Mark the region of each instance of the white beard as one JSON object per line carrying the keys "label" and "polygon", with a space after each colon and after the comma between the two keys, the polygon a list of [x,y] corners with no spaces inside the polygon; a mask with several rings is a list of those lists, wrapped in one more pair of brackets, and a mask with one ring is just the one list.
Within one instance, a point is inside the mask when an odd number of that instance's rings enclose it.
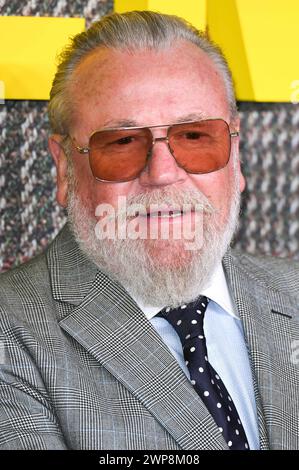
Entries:
{"label": "white beard", "polygon": [[169,306],[173,308],[195,300],[207,285],[216,267],[221,261],[231,241],[237,226],[240,202],[240,194],[237,175],[235,181],[226,222],[219,224],[219,215],[205,196],[199,191],[183,191],[179,192],[171,187],[152,191],[130,199],[129,203],[141,203],[147,206],[154,203],[202,205],[203,211],[203,238],[201,248],[192,251],[184,249],[184,240],[140,239],[133,240],[129,238],[121,239],[97,239],[95,232],[96,218],[90,214],[90,210],[84,206],[80,198],[76,194],[74,181],[70,184],[71,188],[69,195],[68,212],[69,221],[76,239],[83,252],[103,271],[110,277],[122,284],[134,299],[145,305],[150,305],[154,307],[161,307]]}

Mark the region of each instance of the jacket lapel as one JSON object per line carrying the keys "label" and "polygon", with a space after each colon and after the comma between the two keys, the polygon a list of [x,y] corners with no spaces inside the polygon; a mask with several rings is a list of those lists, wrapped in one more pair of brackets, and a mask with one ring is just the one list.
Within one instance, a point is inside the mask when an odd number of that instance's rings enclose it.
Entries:
{"label": "jacket lapel", "polygon": [[[104,367],[125,387],[130,391],[170,434],[182,449],[229,449],[214,421],[192,386],[166,346],[151,324],[123,287],[92,267],[88,268],[89,263],[79,251],[74,241],[70,241],[71,236],[66,228],[58,241],[51,248],[52,253],[48,257],[52,280],[53,295],[58,301],[71,302],[75,305],[70,314],[60,320],[60,326],[81,344]],[[71,279],[72,289],[68,289],[68,279]],[[57,265],[61,266],[57,273]],[[58,264],[58,258],[62,264]]]}
{"label": "jacket lapel", "polygon": [[[245,336],[251,361],[256,398],[261,449],[276,448],[292,448],[290,435],[298,435],[298,421],[291,418],[299,415],[298,403],[290,399],[292,395],[296,396],[296,391],[291,378],[299,374],[291,360],[292,354],[292,316],[298,309],[298,300],[288,295],[283,291],[273,287],[273,274],[265,269],[256,269],[249,256],[244,255],[236,256],[230,252],[224,257],[224,265],[227,275],[227,279],[243,324]],[[263,278],[260,276],[263,271]],[[283,393],[288,389],[287,394]]]}

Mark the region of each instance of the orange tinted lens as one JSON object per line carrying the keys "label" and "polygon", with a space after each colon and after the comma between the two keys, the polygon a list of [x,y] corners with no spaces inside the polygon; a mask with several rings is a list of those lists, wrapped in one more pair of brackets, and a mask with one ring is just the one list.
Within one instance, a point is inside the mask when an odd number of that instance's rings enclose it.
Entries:
{"label": "orange tinted lens", "polygon": [[99,179],[109,181],[128,181],[136,178],[146,165],[147,155],[150,148],[152,139],[150,130],[146,129],[132,130],[126,130],[100,131],[96,132],[91,136],[89,144],[90,150],[89,154],[91,170],[94,176]]}
{"label": "orange tinted lens", "polygon": [[190,173],[208,173],[223,168],[228,163],[230,155],[230,133],[228,125],[224,120],[218,119],[212,120],[212,119],[189,124],[178,124],[171,127],[169,131],[168,137],[173,154],[178,164]]}

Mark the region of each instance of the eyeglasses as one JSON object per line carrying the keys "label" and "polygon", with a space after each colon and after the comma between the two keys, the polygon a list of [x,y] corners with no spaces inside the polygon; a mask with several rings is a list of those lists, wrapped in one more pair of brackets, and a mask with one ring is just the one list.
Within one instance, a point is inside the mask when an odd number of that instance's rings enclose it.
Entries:
{"label": "eyeglasses", "polygon": [[[225,167],[229,161],[231,148],[231,137],[239,136],[238,132],[230,132],[228,123],[221,118],[209,118],[204,120],[178,123],[173,125],[161,125],[146,127],[126,127],[97,130],[90,135],[88,147],[81,147],[72,139],[76,149],[80,154],[89,154],[89,162],[93,175],[97,180],[105,182],[126,182],[137,178],[142,172],[148,163],[155,143],[165,141],[178,166],[182,168],[187,172],[193,174],[203,174],[213,172]],[[167,128],[167,136],[154,138],[152,130],[156,128]]]}

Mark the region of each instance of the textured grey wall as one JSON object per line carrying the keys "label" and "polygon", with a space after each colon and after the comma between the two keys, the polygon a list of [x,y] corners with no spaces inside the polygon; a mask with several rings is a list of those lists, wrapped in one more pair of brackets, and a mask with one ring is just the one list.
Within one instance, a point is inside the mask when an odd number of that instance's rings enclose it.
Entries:
{"label": "textured grey wall", "polygon": [[[247,181],[247,187],[243,199],[242,217],[235,245],[251,253],[269,253],[281,256],[288,256],[299,259],[299,105],[285,104],[271,104],[239,103],[242,127],[241,138],[241,153],[243,161],[243,168]],[[5,270],[30,258],[41,251],[60,229],[65,220],[65,213],[55,203],[55,171],[47,147],[47,137],[49,128],[46,110],[47,103],[39,101],[6,101],[0,108],[0,270]],[[112,10],[114,2],[90,0],[86,2],[61,0],[43,1],[38,0],[24,1],[0,0],[0,15],[85,16],[87,24]]]}

